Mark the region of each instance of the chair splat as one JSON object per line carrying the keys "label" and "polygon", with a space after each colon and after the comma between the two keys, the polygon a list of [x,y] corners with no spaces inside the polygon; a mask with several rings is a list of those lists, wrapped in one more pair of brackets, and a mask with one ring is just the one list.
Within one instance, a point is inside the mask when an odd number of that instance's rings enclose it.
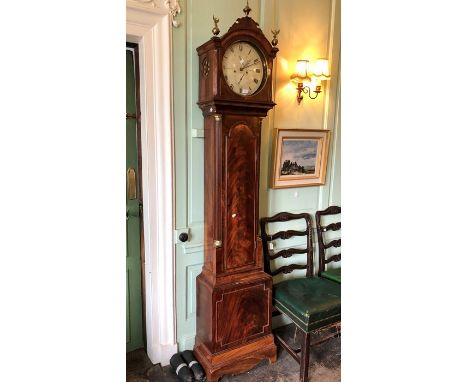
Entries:
{"label": "chair splat", "polygon": [[[310,215],[306,213],[295,214],[286,212],[282,212],[270,217],[260,218],[262,244],[264,254],[268,254],[268,258],[264,257],[264,265],[265,271],[271,275],[278,274],[281,268],[277,269],[274,274],[270,267],[270,261],[279,258],[279,257],[288,258],[295,254],[307,254],[307,267],[301,264],[297,264],[301,268],[294,268],[292,267],[284,269],[289,273],[296,269],[307,269],[306,275],[309,276],[313,275],[313,263],[312,259],[313,255],[312,236],[312,221]],[[271,253],[268,248],[268,242],[279,238],[286,240],[295,236],[306,236],[306,248],[304,249],[291,248],[279,251],[276,253]],[[304,219],[306,224],[306,231],[290,230],[285,230],[279,231],[273,234],[268,234],[266,231],[266,226],[270,223],[285,222],[300,219]]]}
{"label": "chair splat", "polygon": [[324,244],[324,248],[327,249],[333,247],[335,247],[336,248],[341,246],[341,239],[335,239],[326,244]]}
{"label": "chair splat", "polygon": [[292,230],[289,230],[285,231],[280,231],[270,236],[269,240],[271,241],[279,238],[285,240],[290,238],[294,236],[303,236],[307,235],[307,231],[300,231]]}
{"label": "chair splat", "polygon": [[332,255],[327,257],[326,250],[330,248],[336,248],[341,247],[341,238],[336,238],[325,243],[324,232],[341,230],[341,222],[334,222],[322,227],[322,220],[323,216],[336,215],[341,214],[341,206],[330,206],[324,210],[316,212],[317,237],[319,253],[319,275],[339,283],[341,282],[341,268],[326,269],[328,263],[341,261],[341,253]]}
{"label": "chair splat", "polygon": [[291,265],[283,266],[274,271],[272,271],[272,276],[274,276],[281,273],[286,274],[290,273],[294,270],[300,270],[307,269],[307,265],[305,265],[289,264]]}
{"label": "chair splat", "polygon": [[341,229],[341,222],[336,222],[338,223],[333,223],[329,224],[326,226],[321,228],[322,232],[330,231],[336,231]]}
{"label": "chair splat", "polygon": [[307,248],[303,249],[299,249],[291,248],[290,249],[282,250],[276,253],[268,255],[270,256],[270,260],[272,260],[276,259],[280,257],[287,258],[291,257],[294,254],[303,254],[308,253],[308,249]]}
{"label": "chair splat", "polygon": [[341,254],[342,253],[331,256],[327,259],[325,259],[325,263],[327,263],[341,261]]}

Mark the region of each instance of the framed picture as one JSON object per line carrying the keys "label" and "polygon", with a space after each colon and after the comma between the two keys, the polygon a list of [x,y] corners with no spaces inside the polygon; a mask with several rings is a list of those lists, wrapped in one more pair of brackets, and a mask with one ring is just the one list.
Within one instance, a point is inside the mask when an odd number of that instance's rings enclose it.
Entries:
{"label": "framed picture", "polygon": [[330,130],[290,129],[274,129],[273,146],[273,161],[271,183],[271,188],[279,188],[298,187],[322,185],[325,184],[330,133]]}

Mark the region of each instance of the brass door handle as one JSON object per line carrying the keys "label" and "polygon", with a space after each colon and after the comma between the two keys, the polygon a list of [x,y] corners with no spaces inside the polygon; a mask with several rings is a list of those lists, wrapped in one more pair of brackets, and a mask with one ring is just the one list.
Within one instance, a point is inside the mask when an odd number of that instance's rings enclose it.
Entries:
{"label": "brass door handle", "polygon": [[132,200],[136,199],[137,195],[136,176],[136,174],[135,169],[131,167],[127,169],[127,199]]}

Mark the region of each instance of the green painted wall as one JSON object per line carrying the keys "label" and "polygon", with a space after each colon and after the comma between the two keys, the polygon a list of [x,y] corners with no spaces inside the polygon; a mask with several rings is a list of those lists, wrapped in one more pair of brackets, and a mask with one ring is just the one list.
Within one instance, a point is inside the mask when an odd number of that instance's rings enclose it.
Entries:
{"label": "green painted wall", "polygon": [[[274,71],[275,101],[277,105],[263,121],[261,157],[260,202],[260,217],[283,211],[312,213],[331,204],[340,204],[340,150],[339,95],[340,7],[339,0],[250,0],[251,16],[258,22],[268,38],[272,37],[270,31],[274,28],[280,28],[279,51]],[[195,279],[201,270],[203,259],[203,138],[198,137],[203,128],[202,114],[196,103],[198,96],[198,59],[196,48],[211,37],[212,19],[213,14],[219,18],[220,35],[224,34],[236,19],[243,16],[242,10],[246,0],[180,0],[182,11],[178,18],[182,23],[180,27],[173,29],[173,67],[174,89],[176,229],[180,230],[189,229],[189,242],[176,244],[176,284],[177,338],[180,350],[193,348],[195,333]],[[326,128],[332,130],[326,185],[319,187],[308,187],[274,190],[269,187],[272,132],[274,128],[302,128],[319,129]],[[331,61],[332,80],[325,86],[325,91],[315,100],[305,99],[300,106],[295,99],[295,89],[290,86],[289,77],[297,59],[302,58],[314,59],[327,56]]]}

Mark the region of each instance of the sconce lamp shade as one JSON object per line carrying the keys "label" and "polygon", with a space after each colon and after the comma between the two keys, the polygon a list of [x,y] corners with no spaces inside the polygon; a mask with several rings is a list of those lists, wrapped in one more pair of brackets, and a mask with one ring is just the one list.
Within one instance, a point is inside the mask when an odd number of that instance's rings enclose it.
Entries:
{"label": "sconce lamp shade", "polygon": [[313,70],[313,76],[318,79],[321,80],[329,80],[330,78],[328,60],[326,59],[319,59],[315,62]]}
{"label": "sconce lamp shade", "polygon": [[290,77],[291,80],[296,83],[310,82],[311,78],[309,74],[309,61],[307,60],[299,59],[301,60],[297,60],[295,73]]}
{"label": "sconce lamp shade", "polygon": [[298,60],[296,64],[296,74],[300,77],[304,78],[307,77],[308,71],[308,65],[309,61],[307,60]]}

